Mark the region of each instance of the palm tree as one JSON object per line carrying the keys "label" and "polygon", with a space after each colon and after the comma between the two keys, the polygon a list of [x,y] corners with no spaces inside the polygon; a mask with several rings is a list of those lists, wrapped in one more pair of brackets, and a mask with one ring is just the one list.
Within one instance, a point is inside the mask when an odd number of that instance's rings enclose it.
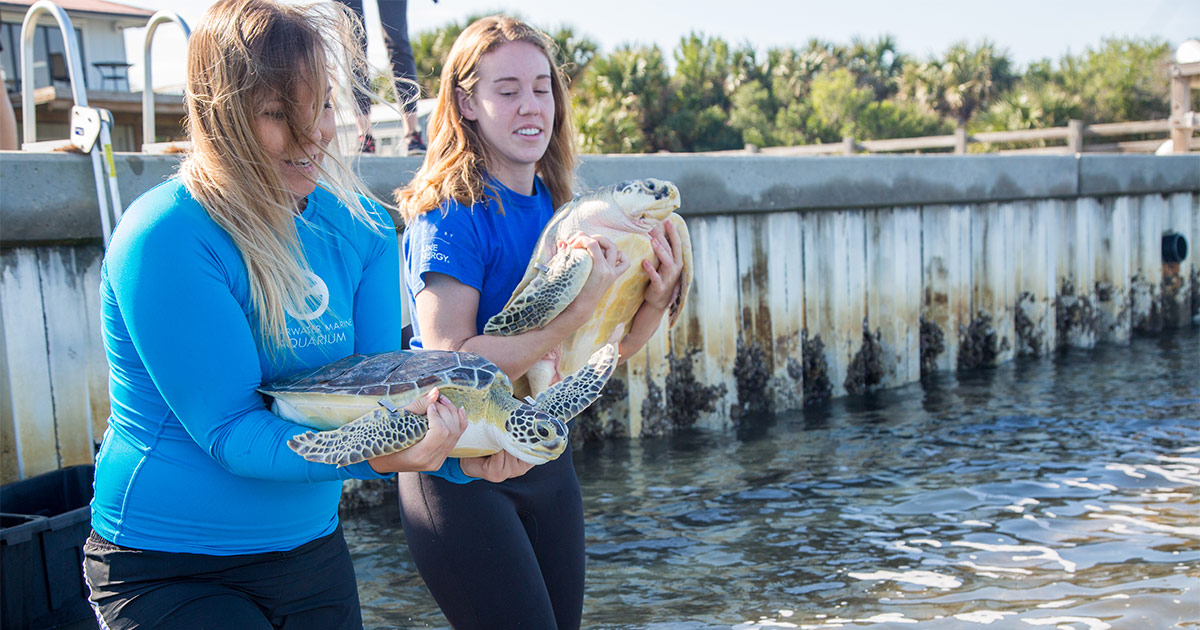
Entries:
{"label": "palm tree", "polygon": [[597,43],[583,36],[577,35],[572,27],[562,26],[551,36],[557,46],[559,54],[559,62],[572,85],[576,83],[596,55],[598,48]]}
{"label": "palm tree", "polygon": [[883,35],[874,40],[868,41],[857,37],[853,38],[847,56],[847,65],[851,72],[857,77],[859,84],[871,88],[878,102],[893,97],[898,90],[898,81],[904,66],[907,62],[907,57],[899,52],[895,39],[890,35]]}
{"label": "palm tree", "polygon": [[1011,60],[990,41],[985,40],[973,49],[965,41],[953,44],[941,59],[934,58],[920,64],[910,64],[905,67],[900,79],[901,95],[954,119],[959,127],[965,127],[975,112],[986,106],[995,96],[1008,88],[1016,78]]}

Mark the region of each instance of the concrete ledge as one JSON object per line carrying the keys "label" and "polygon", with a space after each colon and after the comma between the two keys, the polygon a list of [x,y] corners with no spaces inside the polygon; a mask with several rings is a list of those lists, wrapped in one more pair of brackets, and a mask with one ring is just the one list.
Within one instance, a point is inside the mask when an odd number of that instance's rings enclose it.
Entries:
{"label": "concrete ledge", "polygon": [[1080,158],[1079,196],[1097,196],[1187,192],[1200,190],[1200,154],[1159,156],[1147,155],[1085,155]]}
{"label": "concrete ledge", "polygon": [[653,177],[675,181],[683,196],[682,214],[688,215],[818,209],[991,202],[1018,199],[1076,196],[1078,161],[1072,156],[840,156],[798,157],[665,154],[636,156],[599,156],[585,159],[580,171],[581,179],[591,187],[634,177]]}
{"label": "concrete ledge", "polygon": [[[578,175],[583,188],[592,188],[633,178],[654,177],[675,181],[683,192],[683,215],[693,215],[843,208],[987,203],[1011,200],[1200,191],[1200,155],[968,156],[842,156],[796,157],[683,154],[584,156]],[[0,247],[99,240],[101,231],[91,158],[77,154],[0,152]],[[173,174],[179,164],[179,155],[116,154],[121,200],[126,206],[142,193]],[[421,158],[368,158],[361,159],[359,167],[371,191],[389,201],[395,188],[406,184],[421,164]]]}

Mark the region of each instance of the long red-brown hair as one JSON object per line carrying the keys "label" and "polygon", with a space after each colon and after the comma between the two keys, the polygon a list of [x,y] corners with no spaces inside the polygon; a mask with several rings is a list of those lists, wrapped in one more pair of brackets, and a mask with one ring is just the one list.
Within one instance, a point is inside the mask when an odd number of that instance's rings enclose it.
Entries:
{"label": "long red-brown hair", "polygon": [[546,185],[556,208],[570,200],[573,194],[573,180],[577,157],[567,81],[556,61],[556,44],[546,34],[518,19],[499,15],[479,19],[467,27],[456,40],[443,67],[436,106],[429,122],[429,144],[424,163],[408,186],[396,190],[395,197],[401,216],[407,222],[441,205],[449,198],[469,207],[489,194],[484,175],[488,166],[487,148],[475,122],[465,119],[458,108],[456,92],[459,88],[471,96],[479,79],[478,64],[485,54],[508,42],[524,42],[536,45],[546,56],[551,66],[551,90],[556,104],[549,146],[537,165],[537,173]]}

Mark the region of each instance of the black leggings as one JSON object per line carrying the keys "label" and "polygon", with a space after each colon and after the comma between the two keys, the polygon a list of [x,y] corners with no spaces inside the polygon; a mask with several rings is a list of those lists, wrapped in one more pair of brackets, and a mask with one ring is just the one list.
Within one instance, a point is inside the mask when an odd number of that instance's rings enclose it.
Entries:
{"label": "black leggings", "polygon": [[[378,0],[377,4],[385,43],[397,92],[406,112],[411,113],[416,111],[416,99],[420,90],[416,84],[416,68],[407,26],[407,0]],[[356,14],[361,22],[364,18],[363,0],[338,0]],[[369,112],[370,102],[369,95],[360,94],[356,92],[355,97],[360,113]],[[361,44],[365,55],[367,47],[365,37]],[[359,77],[360,80],[368,81],[369,77]]]}
{"label": "black leggings", "polygon": [[399,474],[402,525],[412,554],[423,579],[451,625],[458,630],[482,628],[577,629],[581,623],[585,566],[582,497],[569,450],[556,460],[536,467],[525,475],[497,484],[481,480],[461,485],[430,475],[410,473]]}
{"label": "black leggings", "polygon": [[227,556],[147,551],[118,546],[92,532],[84,546],[84,573],[90,592],[89,599],[103,629],[222,630],[310,630],[361,630],[363,626],[352,560],[340,527],[333,533],[289,551]]}

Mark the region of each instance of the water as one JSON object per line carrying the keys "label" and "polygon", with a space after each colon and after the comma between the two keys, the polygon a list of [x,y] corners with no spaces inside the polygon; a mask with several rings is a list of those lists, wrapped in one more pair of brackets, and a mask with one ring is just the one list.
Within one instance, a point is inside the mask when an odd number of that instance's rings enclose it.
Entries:
{"label": "water", "polygon": [[[1019,360],[1001,367],[830,404],[826,408],[763,418],[731,434],[689,433],[675,437],[587,446],[575,454],[586,510],[588,574],[584,616],[586,628],[675,630],[801,628],[1200,628],[1200,336],[1194,328],[1164,339],[1138,339],[1126,347],[1104,347],[1049,359]],[[447,624],[425,589],[405,548],[394,507],[346,519],[368,628],[443,628]]]}

